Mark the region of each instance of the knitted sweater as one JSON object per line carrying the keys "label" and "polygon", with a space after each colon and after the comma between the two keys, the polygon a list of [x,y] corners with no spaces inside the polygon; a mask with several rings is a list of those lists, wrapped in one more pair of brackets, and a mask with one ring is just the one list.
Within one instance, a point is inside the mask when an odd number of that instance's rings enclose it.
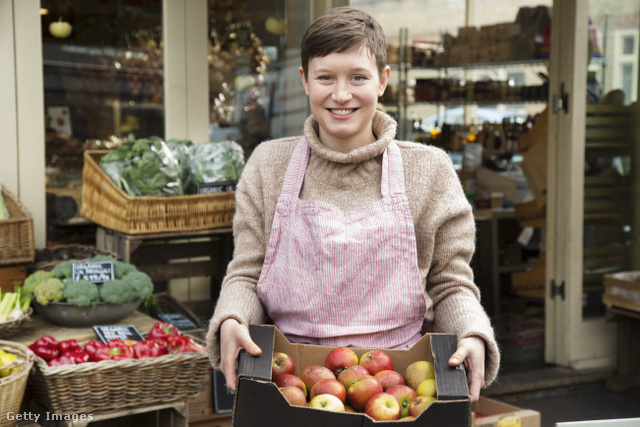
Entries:
{"label": "knitted sweater", "polygon": [[[500,357],[490,320],[480,303],[479,291],[473,280],[473,273],[469,263],[475,249],[475,223],[472,211],[448,155],[441,149],[412,142],[396,141],[402,153],[406,192],[414,222],[420,278],[425,286],[426,314],[425,325],[434,332],[455,333],[458,337],[479,336],[486,342],[485,386],[489,385],[497,375]],[[256,291],[277,202],[289,160],[300,137],[288,137],[261,143],[254,151],[246,164],[236,191],[236,210],[233,223],[234,253],[223,282],[220,295],[207,333],[207,346],[212,364],[218,369],[220,361],[219,328],[224,319],[233,318],[244,325],[265,323],[268,319]],[[318,138],[318,125],[311,115],[305,122],[304,133],[311,152],[300,197],[304,200],[319,200],[329,203],[347,212],[381,199],[380,187],[383,152],[396,133],[396,122],[384,113],[376,112],[373,121],[373,132],[378,138],[375,142],[346,153],[334,151],[323,145]]]}

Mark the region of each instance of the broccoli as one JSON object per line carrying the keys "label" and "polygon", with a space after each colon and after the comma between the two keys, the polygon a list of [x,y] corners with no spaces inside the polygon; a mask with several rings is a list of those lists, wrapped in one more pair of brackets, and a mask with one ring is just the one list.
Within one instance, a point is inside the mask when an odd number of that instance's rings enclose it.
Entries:
{"label": "broccoli", "polygon": [[45,280],[53,277],[50,271],[38,270],[29,275],[25,280],[22,286],[23,295],[29,299],[33,299],[34,291],[38,284],[39,284]]}
{"label": "broccoli", "polygon": [[40,283],[35,287],[34,291],[34,295],[38,303],[42,305],[46,305],[50,302],[57,302],[63,299],[63,291],[65,284],[59,279],[51,277],[45,280]]}
{"label": "broccoli", "polygon": [[100,293],[97,285],[86,280],[80,280],[76,282],[70,282],[62,281],[66,285],[63,291],[63,298],[69,303],[81,307],[88,306],[100,302]]}
{"label": "broccoli", "polygon": [[112,257],[107,255],[95,255],[94,257],[90,259],[90,262],[113,262],[115,263],[116,261],[117,260]]}
{"label": "broccoli", "polygon": [[126,304],[136,298],[136,293],[133,287],[122,280],[118,279],[111,280],[108,280],[100,286],[100,296],[103,301],[113,304]]}
{"label": "broccoli", "polygon": [[51,270],[51,274],[56,278],[63,279],[72,277],[73,271],[73,260],[67,260],[69,261],[64,261],[58,264]]}
{"label": "broccoli", "polygon": [[137,271],[133,271],[128,273],[122,277],[122,280],[128,284],[129,286],[133,288],[137,298],[144,302],[145,302],[153,296],[154,289],[154,285],[151,278],[147,274],[143,272]]}
{"label": "broccoli", "polygon": [[116,279],[121,279],[126,275],[132,272],[136,272],[138,271],[136,267],[132,264],[125,263],[120,261],[115,261],[114,264],[114,274]]}

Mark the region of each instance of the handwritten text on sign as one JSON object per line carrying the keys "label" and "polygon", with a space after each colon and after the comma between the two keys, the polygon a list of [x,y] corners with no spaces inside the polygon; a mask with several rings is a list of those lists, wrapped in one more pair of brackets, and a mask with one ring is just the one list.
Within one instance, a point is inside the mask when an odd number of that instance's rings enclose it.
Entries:
{"label": "handwritten text on sign", "polygon": [[74,263],[72,265],[72,277],[74,282],[81,280],[86,280],[93,283],[103,283],[108,280],[112,280],[114,277],[114,267],[113,262],[109,261],[107,262],[96,262]]}

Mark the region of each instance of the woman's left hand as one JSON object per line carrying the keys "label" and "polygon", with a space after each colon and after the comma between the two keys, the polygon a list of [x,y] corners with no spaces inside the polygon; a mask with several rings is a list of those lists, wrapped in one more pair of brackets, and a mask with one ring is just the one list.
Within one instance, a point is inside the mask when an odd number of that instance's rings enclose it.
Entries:
{"label": "woman's left hand", "polygon": [[475,402],[479,399],[480,391],[484,385],[485,369],[485,343],[483,339],[475,336],[459,339],[456,351],[449,360],[449,365],[455,367],[463,363],[466,368],[471,402]]}

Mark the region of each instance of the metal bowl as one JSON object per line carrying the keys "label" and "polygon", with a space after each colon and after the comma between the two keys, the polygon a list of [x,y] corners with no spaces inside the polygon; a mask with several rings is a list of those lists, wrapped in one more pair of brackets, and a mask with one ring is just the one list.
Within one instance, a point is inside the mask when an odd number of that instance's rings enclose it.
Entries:
{"label": "metal bowl", "polygon": [[122,320],[134,312],[138,307],[140,303],[140,299],[135,299],[128,303],[119,305],[101,302],[93,306],[81,307],[65,302],[52,302],[44,306],[33,300],[32,303],[36,312],[49,322],[57,325],[69,327],[91,327],[95,325],[116,323]]}

